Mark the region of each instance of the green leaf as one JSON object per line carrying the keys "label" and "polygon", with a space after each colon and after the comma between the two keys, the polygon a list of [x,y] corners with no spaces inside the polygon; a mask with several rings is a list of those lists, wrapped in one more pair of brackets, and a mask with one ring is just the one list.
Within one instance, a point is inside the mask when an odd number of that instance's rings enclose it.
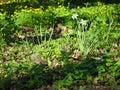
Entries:
{"label": "green leaf", "polygon": [[119,59],[116,63],[116,65],[119,65],[120,67],[120,61]]}

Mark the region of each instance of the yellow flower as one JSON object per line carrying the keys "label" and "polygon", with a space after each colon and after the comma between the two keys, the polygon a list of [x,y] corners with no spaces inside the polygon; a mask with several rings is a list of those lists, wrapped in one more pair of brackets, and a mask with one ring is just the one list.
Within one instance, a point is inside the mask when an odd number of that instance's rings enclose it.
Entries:
{"label": "yellow flower", "polygon": [[106,63],[106,66],[110,66],[112,64],[110,63]]}
{"label": "yellow flower", "polygon": [[49,10],[44,10],[47,12],[49,12]]}
{"label": "yellow flower", "polygon": [[42,9],[45,7],[41,6],[39,7]]}
{"label": "yellow flower", "polygon": [[40,11],[39,14],[42,14],[44,12]]}
{"label": "yellow flower", "polygon": [[61,3],[58,2],[57,4],[59,5]]}
{"label": "yellow flower", "polygon": [[5,79],[7,76],[7,74],[5,74],[4,77]]}
{"label": "yellow flower", "polygon": [[31,9],[26,12],[32,12],[32,9]]}
{"label": "yellow flower", "polygon": [[14,14],[16,15],[17,13],[15,10]]}
{"label": "yellow flower", "polygon": [[73,38],[73,41],[76,41],[77,39],[78,38]]}
{"label": "yellow flower", "polygon": [[100,2],[98,2],[98,6],[101,6],[103,4]]}
{"label": "yellow flower", "polygon": [[2,13],[0,13],[0,16],[2,16]]}
{"label": "yellow flower", "polygon": [[106,25],[106,22],[103,22],[103,25]]}
{"label": "yellow flower", "polygon": [[27,4],[26,6],[23,8],[27,8]]}
{"label": "yellow flower", "polygon": [[80,9],[79,5],[77,8],[78,9]]}

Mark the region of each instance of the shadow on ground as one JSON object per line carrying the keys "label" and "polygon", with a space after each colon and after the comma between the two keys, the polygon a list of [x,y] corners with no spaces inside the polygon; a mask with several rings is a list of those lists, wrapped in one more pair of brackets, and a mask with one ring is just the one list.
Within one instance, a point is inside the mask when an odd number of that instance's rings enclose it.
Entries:
{"label": "shadow on ground", "polygon": [[[1,82],[0,89],[3,90],[16,90],[14,89],[21,90],[55,90],[71,90],[76,89],[76,90],[84,86],[85,90],[106,90],[115,90],[116,86],[116,84],[115,83],[110,85],[107,81],[106,75],[111,73],[108,70],[107,72],[106,60],[98,60],[86,58],[85,60],[81,61],[69,62],[63,66],[61,65],[54,68],[49,68],[47,64],[33,64],[32,69],[24,68],[21,66],[19,66],[14,73],[9,74],[8,77],[1,79],[2,84]],[[98,78],[99,76],[100,71],[98,70],[102,70],[101,71],[101,77],[105,77],[103,78],[105,79],[99,82]],[[21,74],[21,71],[23,70],[26,72]],[[15,77],[12,76],[16,76],[17,79],[15,79]],[[104,76],[102,76],[103,73]],[[63,88],[65,89],[62,89]],[[67,89],[68,88],[70,89]]]}

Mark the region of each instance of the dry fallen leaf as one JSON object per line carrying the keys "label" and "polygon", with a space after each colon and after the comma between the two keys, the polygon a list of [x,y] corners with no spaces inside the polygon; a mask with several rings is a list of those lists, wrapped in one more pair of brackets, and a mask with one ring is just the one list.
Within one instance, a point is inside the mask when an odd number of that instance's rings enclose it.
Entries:
{"label": "dry fallen leaf", "polygon": [[79,50],[77,50],[77,49],[73,51],[73,53],[72,57],[74,60],[78,60],[82,55]]}
{"label": "dry fallen leaf", "polygon": [[98,84],[98,77],[95,77],[93,81],[93,84]]}
{"label": "dry fallen leaf", "polygon": [[27,32],[34,32],[34,29],[27,26],[20,26],[21,29]]}
{"label": "dry fallen leaf", "polygon": [[44,60],[42,56],[38,55],[34,54],[36,55],[32,55],[33,60],[34,58],[34,63],[37,64],[48,64],[47,61]]}

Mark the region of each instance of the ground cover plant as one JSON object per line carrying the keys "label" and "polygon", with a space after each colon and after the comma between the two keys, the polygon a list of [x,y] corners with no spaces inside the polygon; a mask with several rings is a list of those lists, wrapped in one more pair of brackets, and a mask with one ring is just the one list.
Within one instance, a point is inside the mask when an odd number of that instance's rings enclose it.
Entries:
{"label": "ground cover plant", "polygon": [[14,0],[8,1],[0,3],[0,65],[0,90],[15,90],[13,89],[21,90],[74,90],[119,90],[120,88],[120,35],[120,4],[118,3],[111,3],[101,1],[89,2],[82,2],[76,3],[79,1],[77,0],[75,2],[68,0],[60,0],[62,1],[48,0],[44,1],[34,0],[31,3],[29,0],[21,1],[16,1]]}

